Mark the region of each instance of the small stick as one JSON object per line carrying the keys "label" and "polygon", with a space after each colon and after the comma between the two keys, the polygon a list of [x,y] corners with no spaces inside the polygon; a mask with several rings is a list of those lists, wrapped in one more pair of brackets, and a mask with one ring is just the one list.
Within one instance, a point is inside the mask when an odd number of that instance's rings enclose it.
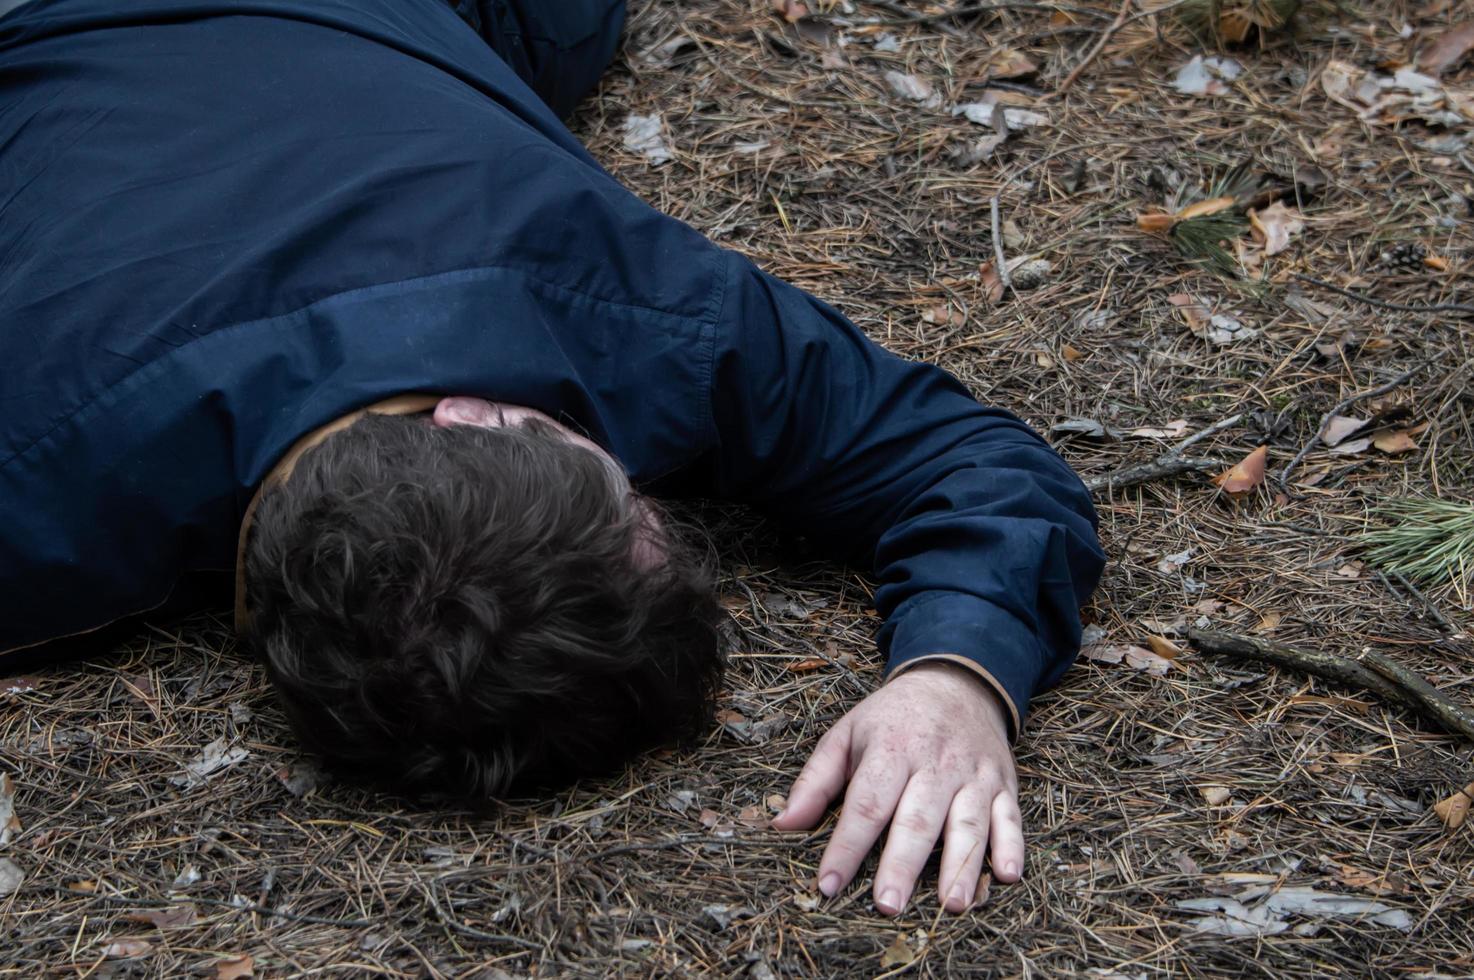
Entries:
{"label": "small stick", "polygon": [[864,18],[853,22],[867,26],[897,26],[916,25],[965,17],[997,10],[1020,9],[1033,11],[1044,10],[1064,12],[1105,20],[1109,16],[1093,9],[1059,4],[1043,4],[1033,0],[997,0],[993,2],[966,4],[933,13],[913,13],[906,11],[903,4],[888,2],[884,0],[868,0],[872,4],[899,14],[895,19]]}
{"label": "small stick", "polygon": [[1226,464],[1217,460],[1183,457],[1169,454],[1151,462],[1122,468],[1109,473],[1090,477],[1084,480],[1086,487],[1092,492],[1109,491],[1116,489],[1191,472],[1199,472],[1224,468]]}
{"label": "small stick", "polygon": [[1179,456],[1188,448],[1200,441],[1231,427],[1236,424],[1244,417],[1243,413],[1239,413],[1219,421],[1174,446],[1166,456]]}
{"label": "small stick", "polygon": [[1379,675],[1397,686],[1418,702],[1420,712],[1424,717],[1436,722],[1447,731],[1462,734],[1474,741],[1474,713],[1448,698],[1415,672],[1367,648],[1357,659],[1364,663]]}
{"label": "small stick", "polygon": [[1441,626],[1451,630],[1456,629],[1433,602],[1401,573],[1396,571],[1391,571],[1390,575],[1394,576],[1404,589],[1421,601],[1428,612]]}
{"label": "small stick", "polygon": [[1093,46],[1054,92],[1056,96],[1062,95],[1073,85],[1085,68],[1091,64],[1111,38],[1126,22],[1133,0],[1124,0],[1114,21],[1106,28]]}
{"label": "small stick", "polygon": [[420,885],[420,891],[425,895],[437,917],[447,928],[469,937],[495,943],[510,944],[540,951],[543,945],[512,935],[486,932],[464,924],[447,914],[436,899],[433,892],[434,884]]}
{"label": "small stick", "polygon": [[367,928],[376,924],[370,920],[354,919],[340,919],[268,908],[255,904],[240,905],[227,901],[190,895],[175,899],[156,899],[119,895],[82,892],[62,885],[56,885],[51,888],[66,895],[87,900],[147,908],[165,908],[188,904],[203,905],[222,908],[230,911],[251,913],[293,921],[350,928]]}
{"label": "small stick", "polygon": [[1446,312],[1459,312],[1469,315],[1474,315],[1474,304],[1399,304],[1376,299],[1365,294],[1350,290],[1316,278],[1296,273],[1295,278],[1312,284],[1374,307],[1395,311],[1423,313]]}
{"label": "small stick", "polygon": [[996,269],[1005,294],[1012,290],[1011,278],[1008,269],[1002,240],[999,202],[998,195],[990,197],[990,215],[992,240],[995,257]]}
{"label": "small stick", "polygon": [[1305,444],[1287,466],[1280,472],[1278,479],[1281,487],[1287,487],[1289,475],[1302,462],[1304,458],[1323,438],[1332,418],[1359,401],[1385,394],[1400,385],[1428,363],[1423,360],[1391,381],[1379,387],[1350,396],[1338,403],[1323,416],[1314,436]]}
{"label": "small stick", "polygon": [[1409,671],[1370,651],[1357,660],[1318,651],[1301,649],[1267,640],[1188,627],[1187,636],[1192,645],[1202,652],[1258,662],[1314,675],[1347,686],[1361,688],[1412,710],[1450,734],[1459,735],[1474,741],[1474,715]]}

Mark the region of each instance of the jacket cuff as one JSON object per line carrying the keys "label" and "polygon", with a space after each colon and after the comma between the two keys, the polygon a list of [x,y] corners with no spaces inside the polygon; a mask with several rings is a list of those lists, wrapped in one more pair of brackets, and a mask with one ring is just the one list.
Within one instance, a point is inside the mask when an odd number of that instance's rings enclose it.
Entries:
{"label": "jacket cuff", "polygon": [[1018,737],[1031,698],[1042,676],[1047,659],[1033,630],[1010,613],[989,602],[968,595],[950,594],[921,600],[909,608],[898,609],[880,636],[882,647],[887,653],[887,680],[921,662],[943,659],[967,667],[998,692],[1010,714],[1011,738]]}

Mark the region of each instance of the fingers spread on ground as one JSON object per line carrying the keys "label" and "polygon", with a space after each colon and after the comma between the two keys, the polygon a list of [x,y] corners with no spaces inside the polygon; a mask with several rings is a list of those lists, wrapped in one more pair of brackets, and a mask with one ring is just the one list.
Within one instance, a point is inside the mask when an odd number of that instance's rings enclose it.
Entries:
{"label": "fingers spread on ground", "polygon": [[789,791],[787,805],[782,813],[772,821],[777,830],[795,830],[811,828],[816,825],[829,805],[843,790],[847,772],[850,743],[848,725],[842,721],[821,740]]}
{"label": "fingers spread on ground", "polygon": [[890,765],[862,759],[846,792],[845,801],[835,832],[820,862],[820,891],[827,895],[833,896],[850,881],[895,811],[897,803],[906,784],[907,773]]}
{"label": "fingers spread on ground", "polygon": [[899,914],[909,899],[942,829],[953,797],[954,786],[918,774],[910,779],[896,809],[889,834],[875,878],[874,891],[877,909],[888,915]]}
{"label": "fingers spread on ground", "polygon": [[996,795],[992,803],[991,842],[991,865],[994,874],[1001,882],[1015,882],[1021,877],[1024,864],[1024,838],[1021,817],[1016,790],[1004,790]]}
{"label": "fingers spread on ground", "polygon": [[974,899],[986,852],[992,813],[992,796],[980,787],[970,786],[959,791],[954,797],[947,815],[943,852],[938,881],[940,898],[949,912],[960,912],[969,907]]}

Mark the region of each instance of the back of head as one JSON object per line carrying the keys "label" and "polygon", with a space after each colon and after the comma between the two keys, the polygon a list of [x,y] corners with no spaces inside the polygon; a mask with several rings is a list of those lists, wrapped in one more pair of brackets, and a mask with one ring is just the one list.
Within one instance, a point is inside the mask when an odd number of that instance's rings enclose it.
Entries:
{"label": "back of head", "polygon": [[[708,573],[671,531],[652,529],[605,458],[568,442],[546,424],[510,429],[429,426],[422,419],[368,415],[304,455],[290,477],[262,494],[246,548],[246,590],[251,618],[245,641],[262,657],[300,739],[342,775],[407,793],[445,793],[474,800],[499,795],[512,786],[554,783],[610,769],[647,746],[691,739],[708,725],[722,668],[717,605]],[[657,562],[648,559],[651,534],[660,535]]]}

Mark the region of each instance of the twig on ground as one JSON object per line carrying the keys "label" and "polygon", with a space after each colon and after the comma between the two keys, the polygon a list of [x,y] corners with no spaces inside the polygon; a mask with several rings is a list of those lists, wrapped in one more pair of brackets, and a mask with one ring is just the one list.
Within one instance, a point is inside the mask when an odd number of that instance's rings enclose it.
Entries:
{"label": "twig on ground", "polygon": [[1033,11],[1044,10],[1074,14],[1104,20],[1109,16],[1097,10],[1070,5],[1038,3],[1033,0],[995,0],[991,2],[964,4],[945,10],[930,12],[908,12],[904,4],[885,0],[868,0],[871,4],[891,11],[899,15],[893,19],[865,18],[856,22],[868,26],[899,26],[916,25],[944,21],[999,10],[1019,9]]}
{"label": "twig on ground", "polygon": [[1087,478],[1084,482],[1091,492],[1106,491],[1179,475],[1191,472],[1200,472],[1222,468],[1228,465],[1221,461],[1208,459],[1185,457],[1169,454],[1148,463],[1125,467],[1111,472]]}
{"label": "twig on ground", "polygon": [[1452,624],[1431,600],[1399,572],[1390,570],[1384,573],[1383,569],[1374,569],[1376,575],[1388,588],[1393,594],[1397,594],[1399,588],[1393,585],[1389,579],[1389,575],[1397,580],[1398,585],[1422,604],[1429,617],[1433,619],[1441,626],[1450,630],[1454,628]]}
{"label": "twig on ground", "polygon": [[1302,274],[1296,273],[1295,278],[1339,294],[1343,296],[1374,307],[1395,311],[1421,313],[1448,312],[1458,312],[1467,315],[1474,315],[1474,304],[1402,304],[1383,301],[1355,291],[1347,289],[1319,279]]}
{"label": "twig on ground", "polygon": [[1180,442],[1151,462],[1124,467],[1111,472],[1085,479],[1086,487],[1093,492],[1104,490],[1108,493],[1114,489],[1193,472],[1199,472],[1224,468],[1227,464],[1219,460],[1187,457],[1183,456],[1184,451],[1202,441],[1239,423],[1244,416],[1242,412],[1221,420]]}
{"label": "twig on ground", "polygon": [[1426,360],[1418,363],[1389,382],[1376,388],[1352,395],[1338,403],[1323,416],[1314,436],[1305,444],[1278,476],[1278,481],[1282,487],[1287,487],[1290,474],[1294,471],[1312,449],[1323,440],[1324,435],[1332,419],[1357,402],[1387,393],[1401,384],[1426,365]]}
{"label": "twig on ground", "polygon": [[446,913],[434,895],[434,883],[428,885],[420,884],[420,890],[428,901],[440,922],[453,931],[469,937],[489,942],[512,945],[535,950],[542,950],[542,945],[518,936],[486,932],[464,924]]}
{"label": "twig on ground", "polygon": [[1438,724],[1447,731],[1474,740],[1474,712],[1453,701],[1412,670],[1367,648],[1357,659],[1371,668],[1374,672],[1406,693],[1416,704],[1416,710],[1426,718]]}
{"label": "twig on ground", "polygon": [[1012,291],[1011,278],[1008,270],[1001,232],[999,200],[998,195],[993,195],[990,199],[990,211],[991,233],[997,273],[1005,294]]}
{"label": "twig on ground", "polygon": [[1474,712],[1457,704],[1412,672],[1369,650],[1354,659],[1335,654],[1293,647],[1268,640],[1189,627],[1186,635],[1194,647],[1206,653],[1265,663],[1310,674],[1345,685],[1361,688],[1412,710],[1448,733],[1474,740]]}
{"label": "twig on ground", "polygon": [[1095,59],[1110,39],[1126,22],[1133,0],[1123,0],[1117,16],[1102,33],[1096,42],[1077,65],[1056,89],[1054,93],[1057,97],[1065,94],[1083,72]]}
{"label": "twig on ground", "polygon": [[1180,442],[1175,446],[1163,458],[1174,456],[1180,456],[1185,450],[1199,442],[1231,427],[1238,423],[1245,416],[1242,412],[1221,420]]}
{"label": "twig on ground", "polygon": [[81,899],[148,908],[163,908],[189,904],[204,905],[226,909],[231,911],[250,913],[305,923],[327,925],[348,928],[367,928],[374,925],[373,921],[358,919],[341,919],[268,908],[254,904],[243,905],[228,901],[188,895],[175,899],[160,899],[85,892],[59,885],[48,888],[37,885],[36,890],[50,890]]}

